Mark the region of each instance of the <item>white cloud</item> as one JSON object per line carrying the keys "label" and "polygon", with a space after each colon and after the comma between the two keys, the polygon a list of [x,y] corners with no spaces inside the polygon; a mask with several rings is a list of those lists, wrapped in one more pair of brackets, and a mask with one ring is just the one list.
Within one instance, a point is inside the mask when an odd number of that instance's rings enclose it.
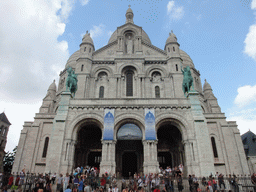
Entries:
{"label": "white cloud", "polygon": [[93,38],[95,38],[103,35],[105,31],[106,26],[103,24],[98,25],[100,26],[93,26],[93,29],[90,30],[90,36]]}
{"label": "white cloud", "polygon": [[[239,131],[240,129],[240,134],[243,134],[249,130],[249,129],[255,133],[256,133],[256,115],[255,111],[253,112],[252,113],[249,109],[248,111],[244,112],[244,114],[238,114],[234,116],[227,118],[227,121],[236,121],[236,122],[238,126]],[[255,118],[252,118],[253,117]]]}
{"label": "white cloud", "polygon": [[256,101],[256,85],[252,86],[248,85],[244,85],[246,86],[239,87],[237,91],[238,91],[238,94],[235,99],[235,104],[239,106],[239,107],[243,107],[251,103]]}
{"label": "white cloud", "polygon": [[174,1],[169,1],[167,5],[167,14],[168,14],[170,19],[173,20],[177,20],[181,19],[184,15],[184,10],[183,6],[176,6]]}
{"label": "white cloud", "polygon": [[83,6],[89,3],[89,0],[80,0],[81,5]]}
{"label": "white cloud", "polygon": [[240,87],[237,89],[238,93],[234,101],[234,105],[229,111],[227,116],[228,116],[227,120],[230,121],[236,121],[241,134],[243,134],[249,130],[250,128],[255,134],[256,132],[256,85],[253,86],[247,85]]}
{"label": "white cloud", "polygon": [[250,26],[248,34],[247,33],[246,38],[244,42],[245,43],[244,52],[245,53],[249,56],[253,58],[254,59],[256,59],[256,24]]}
{"label": "white cloud", "polygon": [[[245,45],[244,49],[244,53],[251,57],[255,60],[256,60],[256,24],[254,24],[249,27],[249,31],[247,35],[246,36],[244,43]],[[256,10],[256,0],[252,0],[251,7],[251,9]]]}
{"label": "white cloud", "polygon": [[251,5],[251,9],[256,9],[256,0],[252,0]]}
{"label": "white cloud", "polygon": [[49,85],[52,83],[53,79],[57,79],[61,68],[62,70],[69,56],[67,41],[59,41],[58,38],[65,32],[66,22],[72,10],[74,0],[52,0],[48,1],[42,0],[9,0],[7,1],[0,1],[0,24],[1,28],[0,35],[0,58],[1,62],[0,73],[0,85],[1,89],[0,96],[1,100],[0,105],[0,113],[5,109],[7,116],[12,124],[8,135],[7,150],[11,150],[17,143],[24,120],[30,120],[38,110],[44,96]]}
{"label": "white cloud", "polygon": [[[106,42],[107,43],[109,39],[113,32],[109,30],[106,29],[106,25],[105,25],[101,23],[97,26],[98,25],[94,25],[92,29],[89,30],[90,36],[92,39],[94,43],[95,47],[101,47],[105,44],[102,42]],[[82,36],[80,37],[82,37],[86,34],[84,33],[80,35]]]}

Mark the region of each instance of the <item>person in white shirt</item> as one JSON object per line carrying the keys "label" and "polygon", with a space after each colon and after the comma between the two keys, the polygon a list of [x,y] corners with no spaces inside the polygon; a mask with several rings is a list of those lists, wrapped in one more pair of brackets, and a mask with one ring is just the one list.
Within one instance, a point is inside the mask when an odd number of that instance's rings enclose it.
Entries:
{"label": "person in white shirt", "polygon": [[116,185],[115,188],[114,187],[113,192],[118,192],[118,189]]}

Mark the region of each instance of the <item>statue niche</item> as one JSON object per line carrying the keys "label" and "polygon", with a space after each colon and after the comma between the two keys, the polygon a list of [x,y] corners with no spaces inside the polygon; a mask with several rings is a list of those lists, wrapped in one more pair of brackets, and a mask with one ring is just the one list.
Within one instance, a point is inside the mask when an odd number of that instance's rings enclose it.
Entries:
{"label": "statue niche", "polygon": [[131,33],[127,33],[129,34],[126,34],[125,39],[125,43],[126,53],[129,54],[133,54],[134,52],[134,48],[133,35]]}

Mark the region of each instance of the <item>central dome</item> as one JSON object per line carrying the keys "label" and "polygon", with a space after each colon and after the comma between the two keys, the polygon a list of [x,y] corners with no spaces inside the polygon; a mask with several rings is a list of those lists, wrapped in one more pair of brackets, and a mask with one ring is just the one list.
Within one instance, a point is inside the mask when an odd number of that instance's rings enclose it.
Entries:
{"label": "central dome", "polygon": [[[151,44],[151,41],[145,31],[142,29],[142,40],[147,42],[147,43]],[[117,40],[117,30],[115,30],[111,36],[108,42],[108,44],[112,43],[113,42],[116,40]]]}

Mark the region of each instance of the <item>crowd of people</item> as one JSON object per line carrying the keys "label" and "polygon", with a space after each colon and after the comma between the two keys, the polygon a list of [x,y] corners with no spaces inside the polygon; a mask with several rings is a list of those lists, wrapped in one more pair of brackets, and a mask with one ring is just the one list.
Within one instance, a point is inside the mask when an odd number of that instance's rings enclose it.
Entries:
{"label": "crowd of people", "polygon": [[[3,192],[8,190],[12,192],[15,191],[22,191],[22,184],[24,189],[25,181],[29,191],[38,192],[50,192],[54,191],[63,192],[132,192],[169,192],[180,191],[178,192],[186,191],[195,192],[206,191],[208,192],[225,191],[239,192],[239,180],[234,174],[224,178],[224,175],[216,172],[215,176],[211,175],[208,177],[197,178],[195,175],[191,175],[187,178],[183,176],[183,166],[181,163],[179,166],[172,168],[169,166],[164,170],[161,166],[158,173],[142,175],[136,173],[128,179],[118,178],[114,174],[110,176],[107,172],[100,176],[100,170],[95,167],[77,167],[72,174],[66,173],[65,175],[59,174],[41,174],[33,179],[30,177],[26,177],[25,171],[23,171],[14,177],[11,173],[6,186],[2,183]],[[255,192],[256,192],[256,173],[251,176],[250,182]]]}

